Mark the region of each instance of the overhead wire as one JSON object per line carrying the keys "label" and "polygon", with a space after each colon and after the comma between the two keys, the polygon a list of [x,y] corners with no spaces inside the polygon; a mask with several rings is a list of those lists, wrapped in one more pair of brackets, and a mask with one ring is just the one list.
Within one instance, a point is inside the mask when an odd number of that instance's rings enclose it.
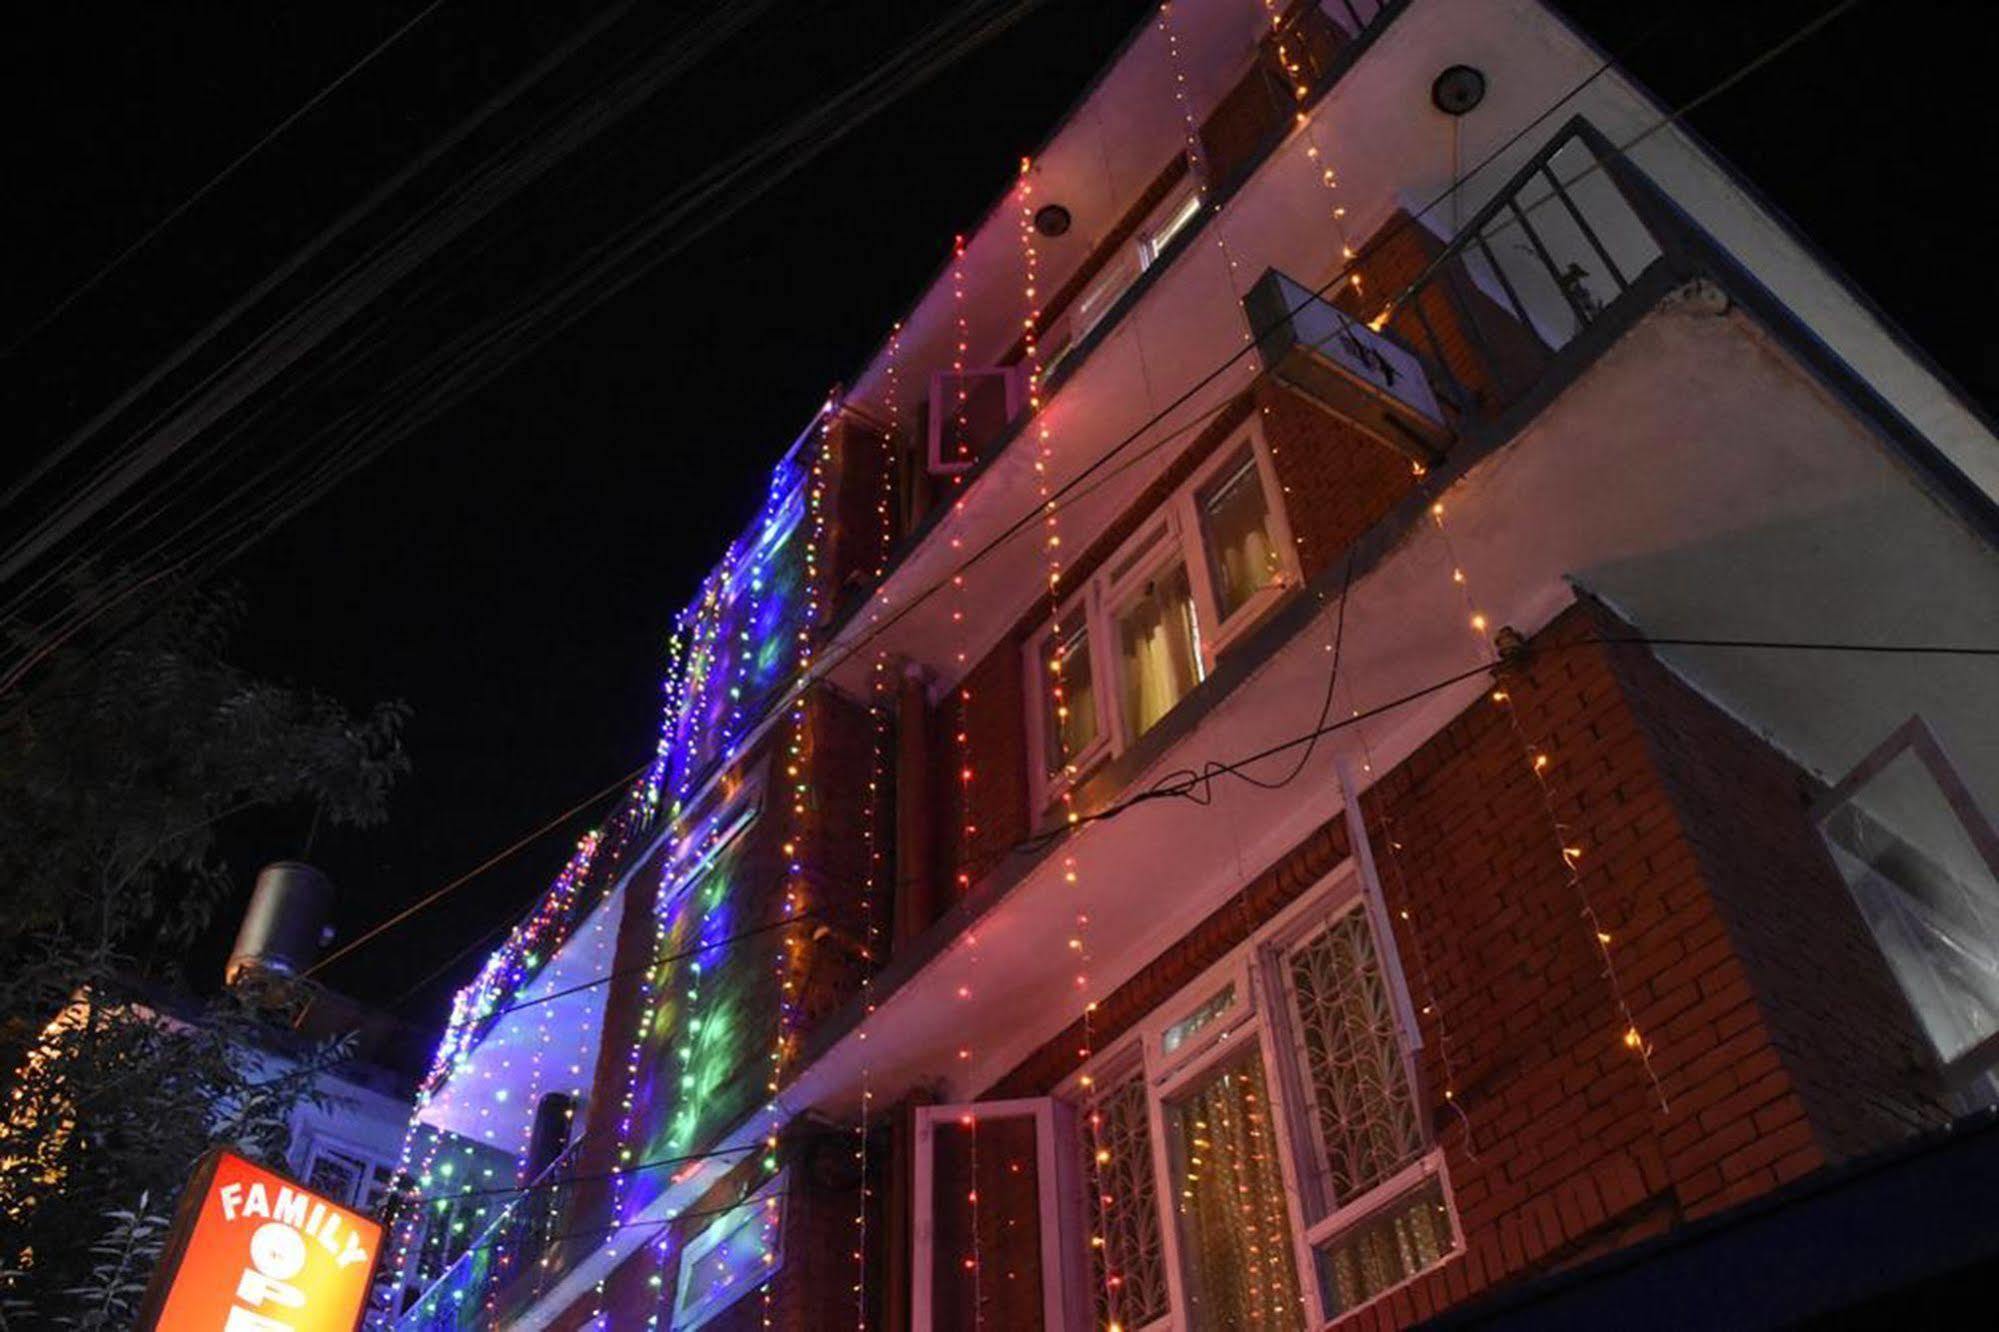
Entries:
{"label": "overhead wire", "polygon": [[[952,570],[896,607],[888,616],[872,624],[845,647],[819,657],[808,679],[793,683],[790,695],[825,677],[912,613],[922,602],[983,561],[1043,516],[1047,503],[1059,502],[1085,484],[1094,474],[1178,410],[1255,348],[1258,336],[1254,335],[1216,367],[1151,415],[1041,502],[989,539]],[[1275,328],[1341,284],[1390,239],[1444,203],[1520,141],[1618,64],[1621,56],[1611,55],[1442,190],[1414,211],[1405,214],[1368,241],[1323,284],[1271,325]],[[1243,759],[1204,775],[1174,774],[1179,780],[1174,786],[1143,792],[1116,807],[1080,818],[1080,823],[1101,821],[1139,803],[1185,794],[1185,789],[1204,787],[1217,775],[1233,775],[1242,764],[1255,762],[1292,748],[1290,741],[1275,750]],[[1776,52],[1787,50],[1822,25],[1824,15],[1777,43]],[[1294,743],[1306,744],[1355,720],[1365,720],[1365,714],[1343,723],[1321,724]],[[1741,70],[1734,71],[1693,99],[1697,103],[1740,81]],[[1666,26],[1657,23],[1624,51],[1626,55]],[[1038,838],[1025,839],[1028,846],[1046,842],[1068,831],[1059,829]],[[1760,68],[1772,58],[1768,50],[1749,61],[1751,67]],[[1418,697],[1470,677],[1462,675],[1413,696]],[[1935,648],[1924,651],[1965,653],[1982,650]],[[1648,129],[1629,142],[1634,145],[1654,131]],[[1203,415],[1210,416],[1226,407],[1224,402]],[[1859,0],[1841,0],[1842,11]],[[1772,643],[1761,645],[1777,648],[1799,645]],[[1661,124],[1682,113],[1668,112]],[[1629,146],[1612,150],[1614,155],[1627,151]],[[1384,706],[1399,706],[1404,699]],[[1174,435],[1190,426],[1177,427]]]}
{"label": "overhead wire", "polygon": [[[490,320],[431,355],[342,417],[243,482],[189,526],[200,526],[263,485],[284,466],[344,426],[346,436],[330,459],[263,507],[238,516],[219,531],[205,530],[204,545],[178,563],[183,567],[218,550],[239,551],[353,469],[415,429],[570,322],[692,242],[918,84],[1010,26],[1042,0],[1018,0],[997,8],[982,0],[939,22],[885,63],[807,115],[764,136],[671,197],[643,223],[635,225],[549,281],[504,320]],[[609,265],[632,259],[641,245],[671,227],[673,243],[622,275],[608,274]],[[580,303],[573,297],[583,283],[595,281],[599,288]],[[494,355],[493,345],[511,336],[516,343],[504,357]],[[0,681],[1,690],[26,673],[18,666]],[[368,422],[393,415],[392,425],[369,432]],[[70,619],[86,624],[97,608],[84,608]],[[724,190],[748,185],[733,202],[721,199]]]}
{"label": "overhead wire", "polygon": [[253,158],[359,74],[442,7],[447,0],[433,0],[272,127],[66,295],[30,325],[12,337],[0,351],[0,362],[10,357],[148,245]]}

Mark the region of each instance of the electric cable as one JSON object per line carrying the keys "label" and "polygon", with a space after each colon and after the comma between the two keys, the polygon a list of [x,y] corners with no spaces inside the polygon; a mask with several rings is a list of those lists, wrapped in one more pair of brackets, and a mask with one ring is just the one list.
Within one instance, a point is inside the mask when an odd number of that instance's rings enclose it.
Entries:
{"label": "electric cable", "polygon": [[[653,264],[684,247],[896,99],[901,94],[1017,21],[1041,0],[1020,0],[997,13],[983,13],[976,4],[934,26],[890,61],[801,120],[779,128],[668,201],[668,208],[651,219],[638,241],[673,226],[676,243],[646,261]],[[364,421],[399,411],[400,419],[388,429],[350,431],[344,463],[329,475],[323,466],[310,486],[300,487],[309,499],[426,421],[555,332],[647,271],[646,266],[618,277],[581,305],[574,302],[552,327],[544,317],[588,279],[602,281],[606,262],[600,253],[596,270],[566,276],[550,282],[508,321],[491,321],[443,350],[450,353],[468,347],[487,359],[453,370],[438,353],[394,381],[398,386],[446,375],[444,399],[433,388],[428,400],[417,406],[377,393],[347,416]],[[235,534],[250,532],[231,549],[240,549],[297,510],[295,505],[260,523],[253,513],[220,534],[208,533],[210,553]],[[504,358],[493,356],[490,344],[539,314],[545,320],[532,344],[513,347]],[[200,529],[205,519],[285,465],[281,458],[188,525]],[[752,190],[729,206],[708,208],[723,188],[739,184],[756,172]],[[629,257],[636,242],[627,235],[609,262]],[[832,119],[858,100],[859,110],[842,121]],[[924,47],[949,38],[939,53],[926,55]],[[26,672],[17,665],[3,684],[11,684]],[[769,160],[782,149],[789,154],[773,168]],[[98,608],[87,608],[76,618],[87,622]],[[690,226],[690,218],[705,208],[708,215]],[[357,432],[365,449],[355,456]],[[975,24],[964,32],[952,31],[968,22]],[[308,451],[295,446],[290,457]]]}
{"label": "electric cable", "polygon": [[[883,620],[871,626],[845,648],[821,656],[807,676],[797,682],[768,710],[774,716],[797,694],[838,667],[909,614],[927,598],[988,556],[1043,515],[1045,504],[1039,504],[981,546],[951,572],[904,603]],[[1400,229],[1433,210],[1615,65],[1619,59],[1613,55],[1485,156],[1453,184],[1363,246],[1334,276],[1285,315],[1287,319],[1344,281],[1347,275]],[[1254,339],[1146,420],[1048,497],[1054,503],[1084,483],[1090,476],[1184,404],[1253,349]],[[1261,754],[1218,767],[1212,774],[1192,774],[1193,786],[1202,786],[1218,775],[1235,775],[1239,766],[1266,758],[1341,728],[1364,715],[1341,723],[1322,724],[1298,739]],[[1188,774],[1181,773],[1177,784],[1142,792],[1119,805],[1081,818],[1075,826],[1112,817],[1141,802],[1186,795]],[[1470,677],[1462,675],[1385,706],[1394,707]],[[1923,647],[1920,651],[1980,655],[1999,650]],[[1695,98],[1696,102],[1739,80],[1739,70]],[[1065,834],[1067,828],[1024,840],[1029,848]],[[1816,647],[1834,651],[1833,646],[1774,643],[1756,644],[1772,648]],[[1800,37],[1796,33],[1780,42],[1777,49],[1789,49]],[[1768,51],[1749,63],[1757,68],[1768,62]],[[1640,40],[1647,40],[1663,25],[1657,25]],[[1814,20],[1805,31],[1817,30],[1821,20]],[[1702,645],[1721,646],[1723,640],[1714,640]],[[1863,650],[1895,651],[1891,646]],[[1842,8],[1858,1],[1842,0]]]}
{"label": "electric cable", "polygon": [[272,127],[203,184],[66,295],[57,304],[0,348],[0,361],[4,361],[96,287],[265,148],[442,7],[446,0],[434,0]]}

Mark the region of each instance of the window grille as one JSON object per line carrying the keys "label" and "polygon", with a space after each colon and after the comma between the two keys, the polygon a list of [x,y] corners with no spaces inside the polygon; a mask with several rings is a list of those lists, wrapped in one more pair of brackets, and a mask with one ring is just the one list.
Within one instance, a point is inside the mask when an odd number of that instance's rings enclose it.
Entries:
{"label": "window grille", "polygon": [[1398,1039],[1393,997],[1364,911],[1350,910],[1287,953],[1284,974],[1311,1103],[1309,1136],[1334,1205],[1346,1203],[1386,1181],[1423,1154],[1427,1145],[1406,1063]]}

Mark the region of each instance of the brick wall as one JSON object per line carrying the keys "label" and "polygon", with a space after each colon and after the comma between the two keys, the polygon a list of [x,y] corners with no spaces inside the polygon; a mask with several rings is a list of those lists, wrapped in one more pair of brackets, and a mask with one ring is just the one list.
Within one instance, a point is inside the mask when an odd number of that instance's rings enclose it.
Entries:
{"label": "brick wall", "polygon": [[[1503,1283],[1582,1260],[1776,1187],[1843,1153],[1883,1141],[1932,1116],[1926,1090],[1901,1061],[1913,1036],[1805,820],[1788,764],[1637,649],[1590,641],[1625,629],[1594,606],[1579,605],[1537,636],[1529,665],[1506,682],[1523,728],[1550,757],[1549,786],[1565,838],[1584,848],[1584,885],[1608,932],[1622,992],[1653,1049],[1657,1091],[1624,1039],[1615,998],[1558,858],[1556,837],[1515,733],[1498,705],[1482,699],[1376,784],[1362,804],[1393,915],[1408,912],[1397,938],[1424,1027],[1424,1085],[1452,1089],[1457,1108],[1436,1111],[1467,1253],[1360,1313],[1351,1327],[1402,1326]],[[1098,1005],[1092,1035],[1102,1049],[1347,857],[1343,824],[1336,819],[1261,874],[1158,961]],[[986,1094],[995,1097],[1046,1094],[1075,1068],[1080,1029],[1054,1038]],[[1838,1076],[1856,1044],[1860,1068],[1845,1086]]]}
{"label": "brick wall", "polygon": [[[621,1181],[616,1172],[642,1160],[701,1150],[765,1101],[780,1024],[780,996],[789,993],[793,1008],[788,1031],[800,1043],[816,1023],[858,992],[871,904],[862,894],[868,846],[854,831],[865,826],[872,723],[865,709],[826,689],[808,694],[800,753],[791,755],[792,727],[786,722],[739,766],[745,775],[768,763],[762,813],[725,860],[727,917],[713,934],[732,937],[782,919],[791,862],[801,866],[800,924],[696,952],[699,942],[716,942],[692,925],[660,942],[652,915],[660,872],[649,865],[628,886],[597,1064],[585,1108],[577,1173],[586,1177],[559,1228],[580,1235],[553,1264],[558,1272],[590,1249],[615,1213],[632,1214],[666,1183],[667,1171],[640,1172]],[[700,1054],[693,1071],[701,1088],[695,1121],[677,1141],[668,1136],[669,1119],[689,1104],[673,1049],[692,1045]],[[631,1046],[650,1010],[655,1027],[639,1059],[638,1081],[627,1112]],[[812,776],[798,811],[786,768],[793,762]],[[649,978],[655,999],[648,1003],[644,964],[661,951],[680,955]],[[697,1003],[682,1007],[681,996],[696,990]],[[706,1026],[703,1036],[688,1023],[695,1016]]]}
{"label": "brick wall", "polygon": [[1260,380],[1254,395],[1263,433],[1270,450],[1304,577],[1308,580],[1345,555],[1356,539],[1371,529],[1416,485],[1417,479],[1407,459],[1345,419],[1315,406],[1300,394],[1267,380]]}
{"label": "brick wall", "polygon": [[1863,1154],[1949,1120],[1933,1059],[1901,993],[1805,813],[1824,789],[1804,771],[1701,698],[1641,648],[1622,647],[1609,654],[1621,684],[1643,720],[1648,747],[1759,999],[1772,1039],[1805,1100],[1820,1146],[1833,1159]]}

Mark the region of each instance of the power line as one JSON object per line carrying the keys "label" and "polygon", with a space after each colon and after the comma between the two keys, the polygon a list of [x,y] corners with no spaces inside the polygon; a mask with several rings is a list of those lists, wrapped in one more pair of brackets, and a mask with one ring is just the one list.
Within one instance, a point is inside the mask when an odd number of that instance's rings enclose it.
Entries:
{"label": "power line", "polygon": [[514,841],[479,864],[387,919],[365,931],[304,970],[300,978],[310,978],[375,938],[427,908],[486,871],[507,859],[531,843],[605,797],[621,790],[646,773],[652,767],[649,762],[623,775]]}
{"label": "power line", "polygon": [[[1211,788],[1215,778],[1232,776],[1265,791],[1281,790],[1301,776],[1319,740],[1397,710],[1499,668],[1500,663],[1488,662],[1459,671],[1336,721],[1328,720],[1343,644],[1346,594],[1343,590],[1326,693],[1316,721],[1305,730],[1265,748],[1227,761],[1209,760],[1165,774],[1150,787],[1048,831],[1023,837],[982,857],[991,865],[1019,853],[1039,853],[1086,825],[1109,821],[1139,806],[1167,799],[1185,799],[1204,808],[1211,802]],[[1849,642],[1598,635],[1574,642],[1535,646],[1534,652],[1560,652],[1605,645],[1667,646],[1749,650],[1999,658],[1999,647],[1911,644],[1874,644]],[[725,938],[583,980],[551,993],[499,1007],[485,1017],[492,1018],[553,1001],[792,925],[825,918],[823,912],[809,911],[756,926]],[[1302,748],[1303,753],[1288,774],[1276,780],[1255,777],[1246,770],[1264,761]],[[469,880],[469,875],[439,891],[411,910],[419,909]],[[396,923],[393,919],[377,929],[376,934]],[[898,875],[897,886],[910,881]]]}
{"label": "power line", "polygon": [[[790,698],[826,676],[912,613],[920,605],[1039,519],[1047,507],[1077,490],[1096,472],[1189,401],[1256,347],[1257,335],[1253,337],[1220,364],[1132,430],[1088,466],[976,550],[957,567],[904,602],[887,617],[870,627],[844,649],[819,657],[807,677],[796,682],[769,712],[780,712]],[[1344,282],[1355,269],[1390,240],[1443,203],[1617,64],[1618,56],[1608,56],[1597,67],[1421,207],[1395,221],[1369,241],[1325,283],[1290,310],[1271,327],[1277,327]],[[1745,69],[1761,68],[1774,54],[1787,50],[1822,25],[1827,16],[1821,15],[1686,103],[1680,111],[1669,112],[1653,126],[1610,153],[1616,157],[1686,110],[1739,81]],[[1187,789],[1204,785],[1215,775],[1232,775],[1235,768],[1310,741],[1351,722],[1322,725],[1297,740],[1204,775],[1194,773]],[[1184,794],[1183,790],[1169,789],[1142,793],[1112,810],[1084,817],[1083,822],[1099,821],[1143,801]],[[1986,655],[1994,650],[1925,647],[1914,650],[1922,652]],[[1818,650],[1836,650],[1834,646],[1744,642],[1740,645],[1779,648],[1814,647]],[[1626,53],[1662,30],[1663,22],[1648,30]],[[1470,677],[1463,675],[1423,691],[1428,693]],[[1890,652],[1902,649],[1885,646],[1853,649]],[[1185,424],[1167,435],[1168,439],[1190,427]],[[1202,415],[1208,417],[1221,410],[1225,403]],[[454,883],[428,899],[442,896]],[[1723,646],[1721,639],[1703,645]],[[1842,9],[1858,1],[1843,0]],[[1164,439],[1149,447],[1158,448]],[[1385,706],[1397,706],[1406,699]]]}
{"label": "power line", "polygon": [[[890,60],[805,116],[771,132],[657,206],[649,218],[599,246],[505,315],[488,321],[399,375],[386,393],[378,387],[358,406],[266,466],[167,539],[169,543],[191,530],[202,543],[180,561],[181,568],[203,559],[212,565],[232,557],[360,465],[429,420],[548,337],[717,225],[917,85],[1019,20],[1041,0],[1018,0],[997,10],[980,0],[933,25]],[[266,503],[211,530],[218,515],[277,477],[291,462],[337,434],[344,436],[333,455]],[[130,593],[115,592],[69,615],[71,625],[50,637],[66,636]],[[667,230],[675,236],[669,247],[641,256],[635,268],[627,262]],[[8,674],[7,684],[21,677],[39,655],[35,654]]]}
{"label": "power line", "polygon": [[0,352],[0,359],[4,361],[160,235],[166,229],[265,148],[442,7],[446,0],[434,0],[279,122],[95,272],[26,329],[14,336]]}

